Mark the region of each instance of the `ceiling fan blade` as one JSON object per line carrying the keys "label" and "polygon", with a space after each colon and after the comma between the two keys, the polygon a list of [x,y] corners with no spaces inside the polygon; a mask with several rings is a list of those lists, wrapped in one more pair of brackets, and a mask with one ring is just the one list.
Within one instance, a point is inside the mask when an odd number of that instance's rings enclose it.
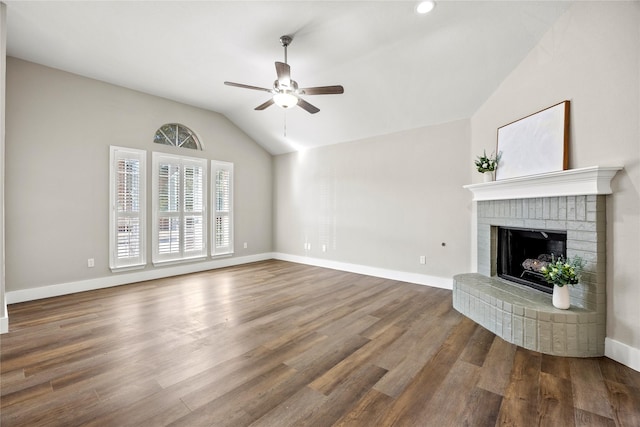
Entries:
{"label": "ceiling fan blade", "polygon": [[260,105],[255,108],[255,110],[263,110],[270,106],[274,104],[274,102],[272,98],[269,99],[269,100]]}
{"label": "ceiling fan blade", "polygon": [[312,95],[335,94],[343,94],[344,90],[343,86],[339,85],[335,85],[333,86],[326,86],[318,87],[304,88],[300,89],[300,93],[307,95]]}
{"label": "ceiling fan blade", "polygon": [[288,64],[281,62],[275,62],[276,69],[278,81],[279,81],[281,85],[289,87],[290,85],[290,67]]}
{"label": "ceiling fan blade", "polygon": [[302,99],[303,98],[298,98],[298,102],[297,105],[305,110],[311,114],[314,114],[320,111],[318,108]]}
{"label": "ceiling fan blade", "polygon": [[225,81],[224,84],[230,86],[248,89],[264,91],[268,92],[272,92],[272,90],[270,89],[263,88],[249,85],[231,82]]}

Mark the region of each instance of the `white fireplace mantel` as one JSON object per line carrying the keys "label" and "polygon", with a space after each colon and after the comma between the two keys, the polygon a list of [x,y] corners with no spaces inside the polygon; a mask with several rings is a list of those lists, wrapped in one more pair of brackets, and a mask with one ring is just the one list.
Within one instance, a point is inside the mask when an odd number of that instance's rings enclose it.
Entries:
{"label": "white fireplace mantel", "polygon": [[612,194],[611,181],[617,172],[624,167],[608,167],[594,166],[584,168],[574,169],[507,179],[475,184],[465,185],[464,187],[472,192],[474,201],[496,200],[583,195]]}

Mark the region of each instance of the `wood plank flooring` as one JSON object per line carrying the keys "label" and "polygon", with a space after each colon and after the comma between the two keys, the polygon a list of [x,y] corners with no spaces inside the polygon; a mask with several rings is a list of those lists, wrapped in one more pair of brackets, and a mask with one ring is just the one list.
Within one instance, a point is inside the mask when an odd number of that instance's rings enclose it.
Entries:
{"label": "wood plank flooring", "polygon": [[10,332],[1,336],[0,381],[1,426],[495,426],[640,426],[640,374],[607,358],[575,359],[544,355],[510,345],[452,309],[450,291],[281,261],[264,262],[30,302],[9,306]]}

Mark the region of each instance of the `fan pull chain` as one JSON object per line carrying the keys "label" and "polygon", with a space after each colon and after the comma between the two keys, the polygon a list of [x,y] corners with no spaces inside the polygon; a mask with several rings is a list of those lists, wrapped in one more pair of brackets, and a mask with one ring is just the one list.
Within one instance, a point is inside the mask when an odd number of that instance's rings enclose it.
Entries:
{"label": "fan pull chain", "polygon": [[283,135],[286,139],[287,135],[287,125],[286,118],[287,116],[286,111],[284,112],[283,121],[284,121],[283,128],[284,135]]}

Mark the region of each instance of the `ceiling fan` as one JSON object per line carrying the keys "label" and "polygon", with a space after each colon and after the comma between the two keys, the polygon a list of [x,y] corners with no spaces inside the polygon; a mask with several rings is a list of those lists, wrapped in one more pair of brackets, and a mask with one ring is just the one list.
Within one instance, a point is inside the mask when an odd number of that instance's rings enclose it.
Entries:
{"label": "ceiling fan", "polygon": [[313,115],[321,110],[300,97],[300,95],[309,95],[340,94],[344,93],[344,88],[340,85],[303,88],[298,88],[298,83],[290,78],[290,67],[287,63],[287,48],[292,41],[292,37],[287,35],[280,36],[280,41],[284,49],[284,62],[275,62],[277,78],[274,82],[272,89],[225,81],[225,85],[268,92],[272,94],[272,98],[255,108],[255,110],[263,110],[275,103],[277,105],[285,109],[291,108],[297,105]]}

